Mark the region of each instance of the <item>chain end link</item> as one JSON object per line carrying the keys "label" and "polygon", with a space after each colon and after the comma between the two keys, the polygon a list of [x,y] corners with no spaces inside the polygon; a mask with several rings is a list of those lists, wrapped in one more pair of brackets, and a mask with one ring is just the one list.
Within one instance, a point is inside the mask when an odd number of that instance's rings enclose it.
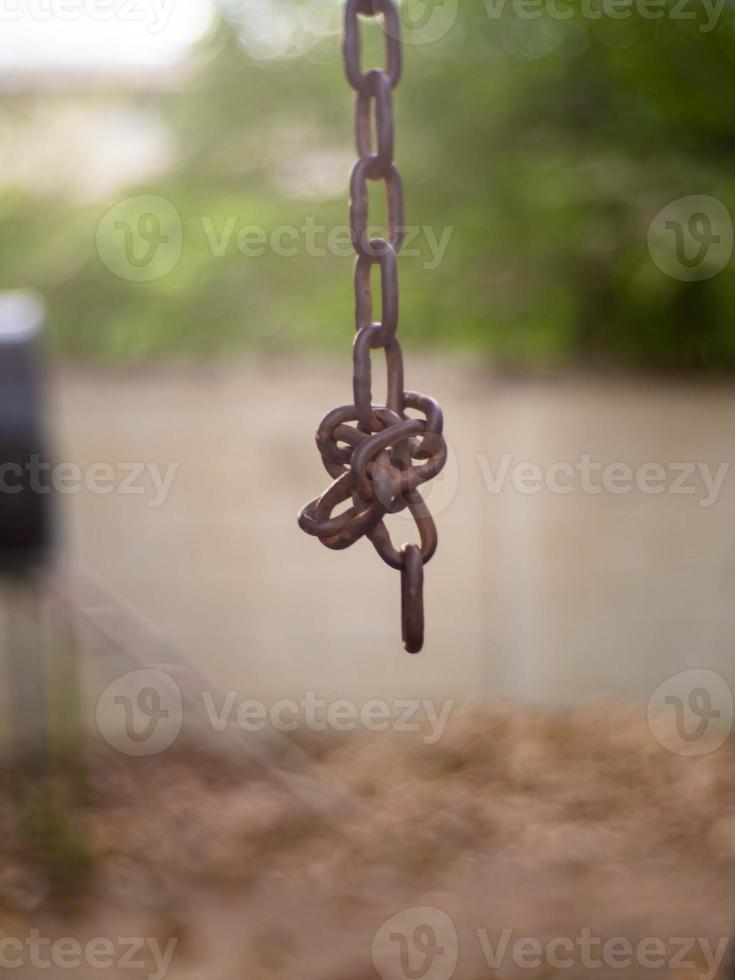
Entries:
{"label": "chain end link", "polygon": [[422,650],[424,641],[424,619],[423,586],[424,577],[423,562],[420,548],[414,544],[404,544],[401,549],[403,564],[401,571],[402,617],[402,636],[405,649],[409,654],[417,654]]}

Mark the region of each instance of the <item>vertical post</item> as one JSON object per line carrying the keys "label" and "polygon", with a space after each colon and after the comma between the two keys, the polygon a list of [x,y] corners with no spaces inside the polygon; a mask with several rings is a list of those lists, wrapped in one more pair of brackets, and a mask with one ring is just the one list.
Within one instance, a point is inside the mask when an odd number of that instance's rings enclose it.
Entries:
{"label": "vertical post", "polygon": [[41,777],[48,771],[48,717],[39,571],[50,554],[51,527],[49,495],[38,485],[39,465],[46,457],[41,414],[41,375],[39,341],[45,317],[43,305],[31,293],[0,293],[0,585],[3,595],[3,622],[2,637],[6,673],[8,769],[15,779]]}
{"label": "vertical post", "polygon": [[7,707],[7,768],[10,797],[17,816],[16,831],[25,844],[44,865],[50,888],[56,895],[66,895],[78,889],[89,868],[89,858],[75,819],[76,808],[83,801],[86,788],[76,652],[71,609],[52,595],[47,584],[53,556],[50,468],[42,421],[42,371],[39,343],[45,317],[42,303],[27,293],[0,293],[0,588],[2,596],[3,629],[0,638],[4,645]]}

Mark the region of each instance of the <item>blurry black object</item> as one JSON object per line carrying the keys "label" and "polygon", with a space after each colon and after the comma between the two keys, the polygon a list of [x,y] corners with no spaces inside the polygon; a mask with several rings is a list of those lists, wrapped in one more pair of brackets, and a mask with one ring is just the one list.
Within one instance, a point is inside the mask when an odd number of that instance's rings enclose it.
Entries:
{"label": "blurry black object", "polygon": [[42,376],[39,340],[45,317],[43,304],[29,292],[0,293],[0,573],[21,573],[42,563],[49,553],[51,540],[51,519],[48,486],[43,493],[38,480],[39,463],[47,459],[41,416]]}

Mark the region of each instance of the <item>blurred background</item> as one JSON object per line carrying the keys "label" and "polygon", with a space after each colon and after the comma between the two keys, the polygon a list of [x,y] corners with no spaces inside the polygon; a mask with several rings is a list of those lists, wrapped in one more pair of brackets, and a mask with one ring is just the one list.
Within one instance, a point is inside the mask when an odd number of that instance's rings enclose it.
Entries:
{"label": "blurred background", "polygon": [[[201,685],[267,705],[314,696],[364,705],[369,699],[449,701],[460,711],[487,701],[521,711],[580,711],[588,704],[629,706],[602,727],[548,732],[530,719],[469,723],[443,745],[437,770],[443,779],[502,747],[516,800],[537,788],[547,749],[568,777],[609,765],[621,782],[612,809],[645,780],[651,752],[661,749],[682,766],[691,734],[713,727],[720,747],[734,718],[735,475],[731,474],[735,324],[732,209],[735,205],[735,133],[732,120],[735,8],[725,0],[403,0],[404,76],[394,96],[409,237],[400,260],[401,324],[408,388],[433,396],[444,408],[450,461],[427,491],[441,545],[426,574],[427,644],[416,659],[401,650],[399,580],[365,542],[336,555],[299,532],[295,514],[328,485],[312,436],[328,410],[351,401],[353,298],[347,207],[355,96],[342,75],[340,0],[17,0],[0,6],[0,291],[32,293],[44,302],[45,420],[57,468],[53,489],[60,563],[47,599],[20,616],[43,621],[44,649],[92,648],[91,662],[60,667],[61,719],[78,714],[113,748],[128,716],[112,721],[120,693],[134,705],[139,689],[110,687],[131,671],[165,669],[202,709]],[[150,868],[179,807],[137,811],[118,801],[104,841],[151,824],[153,839],[112,876],[169,918],[155,927],[185,935]],[[326,804],[342,813],[331,792],[375,796],[388,813],[410,778],[375,748],[357,764],[337,754]],[[583,864],[635,831],[611,821],[576,852],[565,800],[555,835],[519,840],[553,878],[559,853]],[[698,881],[711,898],[708,860],[730,861],[735,817],[714,807],[705,831],[689,811],[672,816],[670,843],[714,835]],[[298,782],[321,754],[308,740],[296,750],[267,747],[290,773],[287,795],[310,812],[323,790]],[[263,927],[252,977],[299,976],[294,949]],[[280,869],[283,841],[313,841],[314,826],[294,828],[282,814],[264,845],[267,816],[248,814],[259,829],[246,860],[271,845]],[[84,847],[53,831],[53,857],[73,878],[87,869]],[[47,894],[24,865],[0,890],[40,906]],[[150,784],[173,786],[196,824],[201,798],[176,766]],[[381,21],[363,21],[363,65],[384,64]],[[461,827],[446,817],[420,846],[466,846]],[[18,649],[18,598],[9,585],[3,623],[6,649]],[[692,779],[719,801],[728,791],[716,778],[672,767],[667,780]],[[316,976],[360,980],[383,971],[314,966]],[[36,819],[31,851],[48,857],[49,825]],[[263,916],[300,901],[299,888],[287,899],[267,891]],[[103,791],[123,793],[133,777],[118,772],[124,748]],[[386,224],[383,194],[371,189],[371,223]],[[33,671],[22,681],[27,712],[37,712]],[[371,878],[380,909],[399,893]],[[659,729],[650,717],[659,709],[686,728]],[[512,806],[493,825],[500,841],[517,815]],[[392,522],[397,541],[416,535],[404,515]],[[415,801],[405,809],[399,835],[423,815]],[[197,844],[206,850],[222,828],[206,825]],[[716,908],[726,923],[730,907],[718,879]],[[440,813],[470,820],[447,795]],[[79,734],[74,726],[62,739],[76,758]],[[441,894],[475,894],[454,879]],[[614,761],[630,750],[638,776]],[[5,718],[13,715],[13,686],[5,685]],[[664,892],[646,892],[655,919]],[[324,869],[319,847],[304,865]],[[375,765],[386,783],[366,788]],[[579,763],[580,744],[601,740]],[[693,920],[678,910],[672,930]],[[716,920],[700,900],[707,929]],[[418,797],[429,805],[429,776]]]}
{"label": "blurred background", "polygon": [[[347,254],[313,255],[286,235],[280,256],[270,240],[275,229],[315,223],[329,230],[345,226],[345,179],[352,161],[352,99],[340,72],[341,10],[337,2],[145,3],[124,18],[96,14],[32,20],[5,17],[2,45],[3,147],[3,286],[30,285],[42,291],[51,309],[54,341],[60,353],[111,362],[137,362],[148,357],[339,348],[351,300]],[[712,275],[719,253],[686,280],[662,273],[646,247],[649,225],[661,208],[686,195],[709,195],[732,204],[728,89],[735,42],[733,12],[722,0],[700,5],[612,3],[612,17],[601,8],[552,7],[474,0],[421,5],[416,0],[415,27],[405,28],[405,74],[397,98],[399,163],[405,175],[408,223],[434,231],[442,250],[421,233],[402,265],[403,343],[444,352],[463,352],[520,372],[584,367],[723,373],[733,366],[730,274]],[[106,209],[138,194],[162,195],[172,203],[182,222],[183,249],[173,270],[149,269],[147,286],[112,275],[94,245]],[[243,255],[236,237],[249,227],[262,228],[269,242],[263,254]],[[365,25],[366,65],[382,58],[380,29]]]}
{"label": "blurred background", "polygon": [[[431,488],[443,546],[428,572],[429,645],[420,664],[395,655],[396,582],[364,542],[337,558],[294,531],[293,514],[321,490],[324,476],[311,439],[319,419],[351,396],[352,253],[347,236],[347,179],[353,159],[353,96],[343,77],[340,52],[341,5],[334,1],[147,4],[127,12],[82,5],[64,16],[7,15],[3,32],[0,287],[35,290],[47,303],[55,386],[52,403],[58,456],[84,468],[104,464],[143,463],[176,470],[164,492],[89,493],[62,494],[68,548],[225,682],[276,694],[286,686],[378,691],[402,686],[569,701],[580,695],[644,694],[668,667],[696,666],[707,656],[731,677],[731,585],[735,577],[730,526],[735,490],[726,473],[712,494],[703,482],[730,459],[730,372],[735,362],[729,86],[735,48],[735,16],[728,5],[624,4],[573,6],[484,0],[407,5],[404,10],[405,73],[396,97],[398,162],[404,179],[410,237],[401,260],[401,339],[407,352],[407,384],[437,398],[445,408],[451,463]],[[630,488],[587,492],[578,469],[587,455],[601,474],[616,462],[631,468]],[[365,64],[383,63],[381,23],[364,23]],[[549,490],[549,467],[561,462],[576,467],[571,493]],[[542,487],[518,492],[515,470],[527,461],[542,469]],[[661,488],[641,491],[639,469],[649,463],[667,471]],[[371,192],[371,221],[385,223],[383,194]]]}

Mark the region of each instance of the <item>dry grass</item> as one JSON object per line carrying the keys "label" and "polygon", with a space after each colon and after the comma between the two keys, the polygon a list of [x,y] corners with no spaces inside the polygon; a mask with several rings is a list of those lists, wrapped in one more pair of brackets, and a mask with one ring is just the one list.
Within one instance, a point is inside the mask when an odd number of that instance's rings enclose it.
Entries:
{"label": "dry grass", "polygon": [[[461,954],[455,977],[464,980],[493,976],[557,976],[549,967],[492,974],[482,958],[477,929],[494,936],[509,927],[515,936],[576,937],[585,927],[601,938],[728,937],[735,918],[735,748],[731,743],[706,756],[686,760],[662,750],[633,710],[605,707],[552,716],[543,712],[474,708],[455,717],[437,745],[426,745],[420,738],[394,735],[340,737],[299,735],[300,747],[316,761],[318,784],[346,789],[347,804],[336,809],[307,807],[282,784],[234,760],[191,751],[131,761],[101,750],[94,757],[95,802],[83,819],[96,870],[88,901],[74,908],[75,920],[85,926],[138,916],[141,928],[181,938],[171,977],[319,980],[365,980],[376,977],[370,943],[382,921],[402,909],[427,905],[444,909],[458,927]],[[18,900],[24,873],[30,881],[39,870],[7,851],[0,886],[7,915],[57,920],[60,910]],[[692,969],[596,970],[594,976],[708,976],[704,964]],[[564,976],[587,976],[589,971],[569,968]]]}

